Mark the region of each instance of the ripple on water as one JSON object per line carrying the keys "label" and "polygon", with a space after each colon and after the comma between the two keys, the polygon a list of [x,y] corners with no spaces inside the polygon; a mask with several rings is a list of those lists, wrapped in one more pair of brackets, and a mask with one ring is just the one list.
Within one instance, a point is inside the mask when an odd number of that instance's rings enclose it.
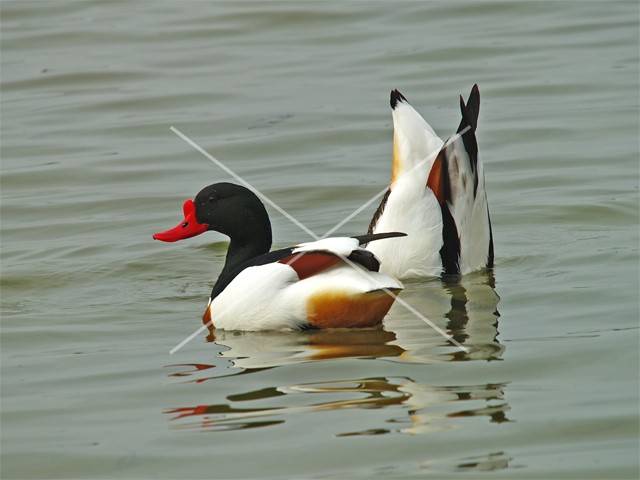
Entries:
{"label": "ripple on water", "polygon": [[[628,2],[477,2],[384,4],[198,3],[194,9],[181,2],[130,4],[99,2],[4,2],[2,6],[2,281],[2,476],[6,477],[131,478],[155,477],[338,478],[512,477],[637,478],[638,33],[636,3]],[[477,81],[483,96],[477,140],[484,163],[496,245],[495,281],[480,274],[459,282],[407,281],[403,298],[470,350],[462,353],[397,304],[381,329],[361,332],[217,333],[207,342],[203,333],[171,357],[168,351],[201,325],[202,310],[225,257],[227,241],[213,234],[172,245],[151,241],[151,234],[179,222],[181,202],[206,184],[230,178],[168,129],[176,126],[320,235],[388,185],[392,134],[387,92],[398,87],[445,138],[459,122],[458,96]],[[307,240],[306,233],[271,211],[276,247]],[[341,229],[346,235],[365,231],[372,211],[366,210]]]}

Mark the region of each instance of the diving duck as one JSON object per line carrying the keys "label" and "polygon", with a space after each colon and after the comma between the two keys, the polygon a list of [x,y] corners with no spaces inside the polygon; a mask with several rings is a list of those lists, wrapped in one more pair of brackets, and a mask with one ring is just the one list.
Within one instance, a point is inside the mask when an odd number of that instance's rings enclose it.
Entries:
{"label": "diving duck", "polygon": [[213,288],[202,322],[217,329],[250,331],[292,329],[370,327],[379,325],[395,300],[395,296],[403,287],[399,281],[378,271],[380,263],[373,254],[360,245],[406,235],[398,232],[379,233],[350,237],[332,237],[271,251],[272,231],[268,214],[261,200],[250,189],[231,183],[217,183],[203,188],[193,199],[186,200],[183,205],[184,218],[176,227],[153,235],[154,239],[166,242],[173,242],[195,236],[213,230],[228,236],[230,241],[224,266]]}
{"label": "diving duck", "polygon": [[483,166],[478,156],[476,133],[480,102],[479,86],[474,85],[466,103],[460,95],[461,120],[456,134],[444,142],[398,90],[393,90],[390,95],[393,123],[393,145],[392,168],[390,185],[370,222],[368,233],[399,230],[409,235],[400,244],[396,238],[366,247],[381,261],[381,271],[400,279],[420,277],[463,274],[493,266],[494,256],[492,230],[486,194]]}

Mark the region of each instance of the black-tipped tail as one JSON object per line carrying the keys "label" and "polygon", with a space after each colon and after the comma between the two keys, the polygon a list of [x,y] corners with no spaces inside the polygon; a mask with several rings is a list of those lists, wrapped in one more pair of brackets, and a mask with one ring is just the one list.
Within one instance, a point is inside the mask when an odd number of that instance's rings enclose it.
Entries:
{"label": "black-tipped tail", "polygon": [[458,133],[468,126],[469,126],[474,133],[476,129],[479,114],[480,102],[480,96],[477,84],[474,84],[466,104],[462,96],[460,96],[460,106],[462,117],[462,119],[458,128]]}
{"label": "black-tipped tail", "polygon": [[374,241],[388,238],[401,237],[407,236],[407,233],[397,232],[386,232],[384,233],[368,234],[350,237],[358,240],[360,245],[362,245]]}
{"label": "black-tipped tail", "polygon": [[480,104],[480,95],[478,85],[474,83],[470,94],[465,105],[464,98],[460,95],[460,106],[462,118],[458,127],[457,133],[461,133],[464,129],[468,129],[462,136],[464,147],[469,157],[472,171],[474,174],[474,197],[476,192],[478,183],[477,168],[477,163],[478,147],[475,132],[477,127]]}
{"label": "black-tipped tail", "polygon": [[401,102],[407,102],[407,99],[396,89],[395,89],[391,91],[390,96],[390,105],[392,109],[395,109],[398,103]]}

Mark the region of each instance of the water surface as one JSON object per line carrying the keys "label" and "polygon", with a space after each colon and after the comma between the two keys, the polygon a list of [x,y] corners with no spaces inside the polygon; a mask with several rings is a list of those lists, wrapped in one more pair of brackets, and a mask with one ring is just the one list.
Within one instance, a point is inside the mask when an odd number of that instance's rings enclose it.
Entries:
{"label": "water surface", "polygon": [[[329,3],[49,2],[2,3],[2,477],[7,478],[633,478],[638,476],[638,5],[634,2],[555,2]],[[470,349],[462,353],[400,305],[394,306],[381,331],[219,334],[208,342],[204,333],[173,356],[167,352],[197,327],[212,284],[224,261],[227,240],[216,233],[172,245],[151,241],[151,233],[176,224],[182,201],[209,183],[231,178],[168,130],[172,125],[180,129],[320,235],[387,185],[390,167],[391,121],[387,94],[398,87],[444,137],[458,126],[458,97],[478,82],[482,98],[478,137],[485,168],[495,238],[496,266],[493,274],[474,274],[457,283],[431,280],[408,282],[403,298]],[[307,234],[270,208],[276,247],[308,240]],[[365,232],[374,205],[340,229],[339,234]]]}

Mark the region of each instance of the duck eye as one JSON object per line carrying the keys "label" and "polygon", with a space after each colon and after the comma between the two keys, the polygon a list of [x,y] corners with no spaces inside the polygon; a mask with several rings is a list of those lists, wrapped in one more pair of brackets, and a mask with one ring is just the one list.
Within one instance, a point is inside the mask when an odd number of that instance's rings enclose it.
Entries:
{"label": "duck eye", "polygon": [[188,222],[185,222],[182,224],[182,228],[186,228],[188,226]]}

